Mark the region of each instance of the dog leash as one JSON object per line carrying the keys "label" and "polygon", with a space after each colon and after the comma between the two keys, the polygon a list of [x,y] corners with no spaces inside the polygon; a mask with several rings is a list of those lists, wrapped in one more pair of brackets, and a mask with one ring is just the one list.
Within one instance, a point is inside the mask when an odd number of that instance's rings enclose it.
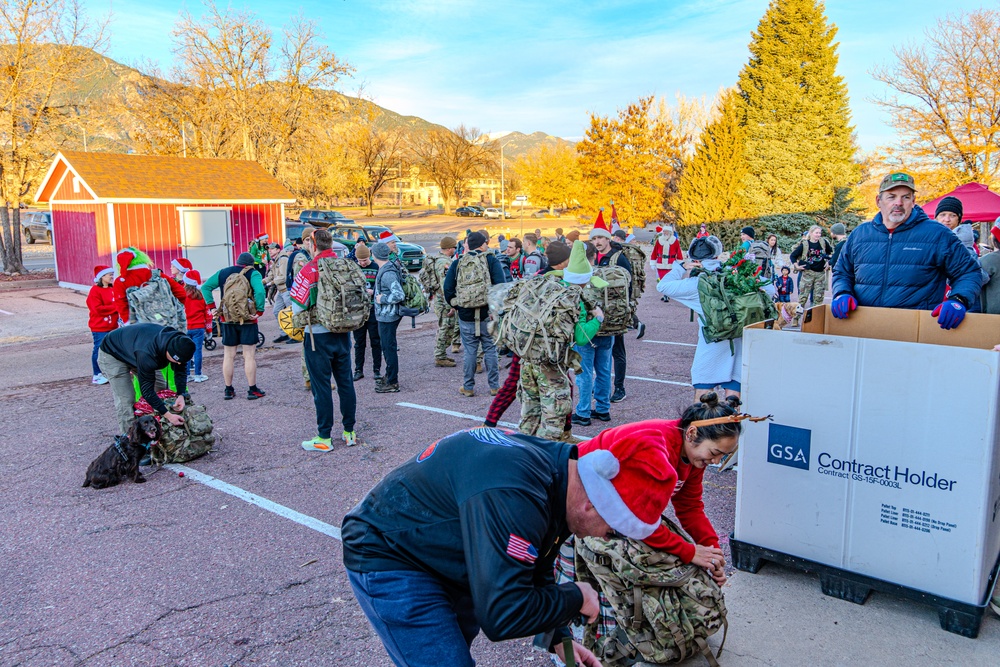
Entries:
{"label": "dog leash", "polygon": [[123,436],[119,435],[115,437],[114,448],[120,456],[122,460],[128,462],[128,457],[121,447],[121,441]]}

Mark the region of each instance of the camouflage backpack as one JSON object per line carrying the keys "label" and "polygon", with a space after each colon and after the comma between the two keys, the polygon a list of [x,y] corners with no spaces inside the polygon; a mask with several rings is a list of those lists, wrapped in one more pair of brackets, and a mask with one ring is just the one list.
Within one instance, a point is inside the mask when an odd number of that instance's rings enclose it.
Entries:
{"label": "camouflage backpack", "polygon": [[366,323],[371,309],[371,298],[367,291],[367,282],[364,274],[356,263],[348,259],[335,257],[324,257],[317,260],[317,288],[315,308],[309,310],[307,317],[334,333],[345,333],[357,330]]}
{"label": "camouflage backpack", "polygon": [[126,296],[129,308],[129,323],[150,323],[172,327],[182,332],[187,330],[185,307],[173,294],[169,283],[159,269],[153,269],[149,280],[140,286],[130,288],[126,290]]}
{"label": "camouflage backpack", "polygon": [[226,322],[242,324],[246,322],[252,322],[256,317],[256,307],[252,287],[249,279],[246,274],[254,270],[253,267],[244,267],[241,271],[232,273],[226,278],[222,291],[221,309]]}
{"label": "camouflage backpack", "polygon": [[504,303],[508,294],[515,284],[514,282],[505,282],[491,286],[488,291],[488,306],[491,319],[488,325],[488,331],[492,335],[499,326],[502,321],[505,311]]}
{"label": "camouflage backpack", "polygon": [[[646,269],[647,255],[637,244],[621,242],[620,244],[622,248],[620,252],[624,254],[631,264],[633,283],[632,298],[633,304],[637,304],[638,300],[644,292],[646,287]],[[617,253],[609,260],[609,265],[614,266],[617,261]]]}
{"label": "camouflage backpack", "polygon": [[[624,667],[634,665],[661,665],[679,662],[699,654],[703,655],[713,667],[718,667],[717,657],[721,653],[728,627],[727,612],[722,591],[704,568],[683,562],[678,556],[652,548],[640,541],[627,538],[604,539],[590,537],[576,540],[575,564],[577,581],[589,583],[602,592],[613,609],[617,627],[613,634],[597,637],[591,624],[585,629],[584,645],[595,653],[605,667]],[[721,629],[725,632],[717,655],[713,655],[705,639]],[[687,538],[673,522],[663,518],[670,530]]]}
{"label": "camouflage backpack", "polygon": [[464,253],[458,260],[456,272],[456,293],[451,303],[455,306],[466,308],[480,308],[488,305],[488,291],[492,283],[489,268],[487,254],[481,253]]}
{"label": "camouflage backpack", "polygon": [[518,355],[523,361],[567,366],[570,362],[570,353],[574,342],[575,326],[580,316],[582,292],[575,286],[566,286],[555,276],[542,276],[513,284],[503,303],[505,313],[499,329],[499,344]]}
{"label": "camouflage backpack", "polygon": [[402,309],[408,310],[414,315],[428,311],[428,300],[420,281],[408,272],[403,270],[401,283],[404,293],[404,300],[400,305]]}
{"label": "camouflage backpack", "polygon": [[774,318],[778,314],[772,301],[765,293],[758,289],[746,294],[736,295],[725,289],[725,272],[705,272],[698,275],[698,291],[700,304],[703,312],[700,317],[703,335],[708,343],[726,340],[731,340],[741,337],[745,327],[755,323]]}
{"label": "camouflage backpack", "polygon": [[440,270],[450,264],[450,259],[442,256],[440,257],[427,257],[424,262],[423,266],[417,276],[420,283],[427,295],[432,296],[443,290],[442,276],[444,272]]}
{"label": "camouflage backpack", "polygon": [[634,305],[629,298],[629,286],[632,281],[632,277],[626,269],[616,265],[610,265],[605,267],[598,267],[594,269],[594,276],[602,279],[609,284],[602,289],[588,283],[584,289],[588,305],[598,305],[604,312],[604,318],[597,335],[602,336],[623,334],[632,323],[634,312]]}
{"label": "camouflage backpack", "polygon": [[170,463],[184,463],[210,452],[215,441],[212,422],[204,406],[191,404],[187,404],[181,414],[185,422],[180,426],[175,426],[165,419],[161,420],[162,435],[160,440],[151,446],[150,455],[152,462],[157,464]]}

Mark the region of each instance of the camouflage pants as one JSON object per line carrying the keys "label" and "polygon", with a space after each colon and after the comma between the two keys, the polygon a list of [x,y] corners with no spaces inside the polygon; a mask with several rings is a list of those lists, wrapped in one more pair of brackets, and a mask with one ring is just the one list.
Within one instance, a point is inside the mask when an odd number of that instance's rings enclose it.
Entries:
{"label": "camouflage pants", "polygon": [[536,364],[522,361],[518,392],[518,398],[521,404],[521,419],[518,427],[522,433],[552,440],[561,439],[566,427],[566,418],[572,410],[571,384],[566,369],[557,366],[545,364]]}
{"label": "camouflage pants", "polygon": [[306,333],[303,340],[302,346],[300,349],[300,358],[302,375],[304,382],[309,383],[310,379],[305,360],[305,346],[310,344],[310,335]]}
{"label": "camouflage pants", "polygon": [[438,319],[438,329],[435,342],[435,350],[434,355],[436,359],[442,359],[447,357],[446,351],[448,346],[460,341],[460,337],[457,314],[445,315],[451,309],[444,300],[443,295],[439,295],[434,298],[433,304],[435,313]]}
{"label": "camouflage pants", "polygon": [[821,305],[824,301],[824,295],[827,285],[826,271],[821,272],[806,270],[802,272],[801,281],[799,285],[799,304],[805,308],[809,301],[811,295],[813,304],[815,306]]}

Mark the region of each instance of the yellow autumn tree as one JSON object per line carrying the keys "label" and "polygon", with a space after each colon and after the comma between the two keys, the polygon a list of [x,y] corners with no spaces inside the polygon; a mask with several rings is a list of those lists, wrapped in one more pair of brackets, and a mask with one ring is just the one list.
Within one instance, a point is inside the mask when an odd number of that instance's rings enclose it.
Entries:
{"label": "yellow autumn tree", "polygon": [[551,210],[558,205],[568,204],[579,197],[580,183],[580,170],[575,149],[565,145],[551,146],[544,144],[514,161],[513,169],[520,179],[522,189],[526,191],[532,204],[547,207]]}

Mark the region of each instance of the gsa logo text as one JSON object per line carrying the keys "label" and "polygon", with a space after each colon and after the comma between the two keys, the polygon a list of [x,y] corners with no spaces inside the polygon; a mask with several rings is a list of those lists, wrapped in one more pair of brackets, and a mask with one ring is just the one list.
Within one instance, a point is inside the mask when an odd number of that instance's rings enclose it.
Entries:
{"label": "gsa logo text", "polygon": [[768,462],[809,471],[810,457],[811,431],[804,429],[776,424],[769,424],[767,455]]}

